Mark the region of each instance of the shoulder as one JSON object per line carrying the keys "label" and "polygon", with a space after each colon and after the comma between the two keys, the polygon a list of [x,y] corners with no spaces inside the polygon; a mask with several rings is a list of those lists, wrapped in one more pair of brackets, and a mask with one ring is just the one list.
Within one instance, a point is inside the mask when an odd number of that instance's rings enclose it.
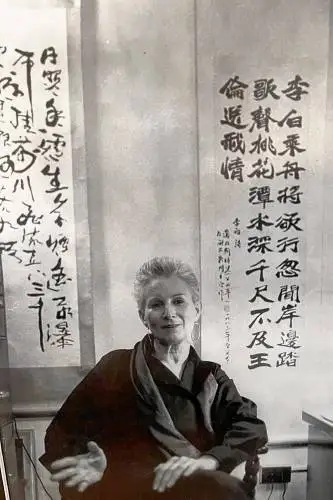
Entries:
{"label": "shoulder", "polygon": [[200,368],[208,374],[208,373],[212,373],[216,379],[218,383],[226,382],[231,380],[223,369],[222,369],[220,364],[215,362],[203,360],[200,360]]}
{"label": "shoulder", "polygon": [[112,381],[116,381],[120,378],[124,379],[129,376],[129,368],[132,349],[118,349],[110,352],[102,356],[95,366],[88,371],[81,379],[80,383],[75,388],[75,392],[90,390],[90,391],[96,387],[103,388],[107,387]]}
{"label": "shoulder", "polygon": [[128,371],[131,357],[133,349],[119,349],[111,351],[104,355],[102,357],[93,369],[92,372],[100,376],[120,373],[121,372]]}
{"label": "shoulder", "polygon": [[59,421],[68,418],[72,415],[77,415],[80,411],[85,413],[89,407],[91,413],[93,409],[100,408],[109,401],[109,394],[126,389],[130,386],[130,376],[129,363],[132,350],[121,349],[112,351],[103,356],[100,360],[81,380],[68,396],[55,417],[55,421]]}
{"label": "shoulder", "polygon": [[130,359],[133,349],[119,349],[108,352],[107,354],[103,355],[99,362],[97,363],[96,367],[99,366],[105,366],[111,363],[111,364],[117,362],[122,362]]}

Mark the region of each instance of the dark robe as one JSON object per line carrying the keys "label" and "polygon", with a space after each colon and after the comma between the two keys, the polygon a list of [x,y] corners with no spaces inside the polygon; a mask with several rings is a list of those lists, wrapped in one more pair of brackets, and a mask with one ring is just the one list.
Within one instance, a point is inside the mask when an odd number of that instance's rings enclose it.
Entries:
{"label": "dark robe", "polygon": [[[148,367],[167,410],[177,430],[204,455],[211,455],[219,461],[219,471],[197,472],[188,478],[181,479],[166,493],[157,493],[152,490],[154,467],[167,459],[165,454],[153,436],[149,426],[151,416],[142,413],[130,368],[133,350],[117,350],[106,355],[82,381],[66,400],[47,430],[45,440],[45,454],[39,459],[48,468],[54,460],[87,452],[87,441],[94,441],[102,448],[107,458],[108,465],[101,481],[91,486],[83,493],[79,493],[73,488],[60,487],[63,500],[154,500],[158,498],[174,500],[243,500],[247,498],[240,481],[229,474],[235,467],[255,454],[268,440],[264,423],[256,417],[256,404],[240,396],[234,384],[216,363],[201,361],[192,348],[180,381],[148,352],[146,358]],[[216,387],[211,395],[208,383],[213,379]]]}

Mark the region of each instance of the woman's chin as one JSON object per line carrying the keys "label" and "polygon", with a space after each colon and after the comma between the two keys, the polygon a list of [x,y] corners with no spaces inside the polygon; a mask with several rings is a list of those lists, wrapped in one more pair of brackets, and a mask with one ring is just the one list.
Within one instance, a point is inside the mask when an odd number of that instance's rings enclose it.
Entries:
{"label": "woman's chin", "polygon": [[176,332],[178,331],[174,331],[172,332],[168,332],[168,334],[166,335],[160,335],[156,336],[157,341],[162,345],[167,346],[169,345],[180,344],[184,342],[187,342],[187,337],[184,333]]}

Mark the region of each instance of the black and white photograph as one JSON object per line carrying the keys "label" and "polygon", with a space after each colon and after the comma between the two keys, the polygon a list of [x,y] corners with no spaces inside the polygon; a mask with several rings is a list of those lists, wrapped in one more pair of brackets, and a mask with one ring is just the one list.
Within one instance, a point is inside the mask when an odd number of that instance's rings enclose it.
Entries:
{"label": "black and white photograph", "polygon": [[329,0],[106,0],[0,0],[0,500],[333,500],[333,315],[333,3]]}

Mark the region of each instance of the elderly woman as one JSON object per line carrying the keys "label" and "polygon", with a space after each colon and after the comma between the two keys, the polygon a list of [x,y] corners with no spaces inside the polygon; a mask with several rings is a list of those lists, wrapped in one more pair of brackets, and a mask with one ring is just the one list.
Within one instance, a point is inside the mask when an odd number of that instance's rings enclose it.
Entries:
{"label": "elderly woman", "polygon": [[249,400],[240,396],[233,382],[216,363],[201,360],[192,346],[191,338],[194,326],[200,315],[199,288],[197,279],[188,265],[168,258],[155,258],[143,265],[137,274],[134,288],[140,318],[148,330],[148,334],[130,350],[115,350],[106,355],[69,396],[47,430],[45,441],[45,453],[41,458],[42,463],[52,472],[52,479],[59,482],[62,500],[153,500],[160,498],[175,500],[245,500],[247,496],[243,483],[229,474],[234,468],[252,456],[267,440],[265,424],[256,417],[256,406]]}

